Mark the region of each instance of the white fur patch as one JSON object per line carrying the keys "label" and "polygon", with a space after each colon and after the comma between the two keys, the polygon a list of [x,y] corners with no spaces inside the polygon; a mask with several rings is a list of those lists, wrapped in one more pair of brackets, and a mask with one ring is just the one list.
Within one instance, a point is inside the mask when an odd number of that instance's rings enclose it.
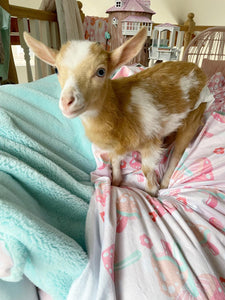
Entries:
{"label": "white fur patch", "polygon": [[[81,106],[83,105],[85,101],[82,94],[80,92],[77,86],[75,78],[74,79],[71,75],[66,81],[66,82],[61,92],[61,96],[60,99],[63,97],[68,97],[68,98],[72,96],[76,99],[75,100],[72,106]],[[62,108],[62,104],[60,100],[59,105],[61,110]]]}
{"label": "white fur patch", "polygon": [[163,149],[159,147],[152,145],[149,149],[149,156],[142,156],[142,164],[147,166],[151,169],[154,170],[157,164],[158,163],[163,152]]}
{"label": "white fur patch", "polygon": [[90,48],[93,43],[94,42],[86,41],[71,41],[64,53],[62,60],[62,64],[69,68],[70,69],[74,69],[88,56],[90,52]]}
{"label": "white fur patch", "polygon": [[186,112],[174,114],[171,114],[166,117],[163,118],[163,120],[165,123],[165,125],[162,132],[162,136],[166,136],[175,131],[182,125],[182,121],[185,119],[189,112],[189,110],[186,111]]}
{"label": "white fur patch", "polygon": [[194,70],[192,70],[187,76],[183,76],[180,80],[180,87],[183,93],[183,97],[186,101],[190,101],[189,94],[190,89],[198,85],[198,82],[196,77],[194,73]]}
{"label": "white fur patch", "polygon": [[148,93],[143,91],[143,89],[139,88],[133,88],[131,91],[131,108],[132,110],[132,106],[136,107],[138,110],[140,114],[142,127],[145,135],[150,137],[160,132],[161,130],[161,114],[159,110],[154,104],[152,96]]}
{"label": "white fur patch", "polygon": [[88,110],[83,113],[81,117],[82,119],[89,118],[94,118],[98,116],[99,114],[99,110],[95,109],[91,109],[93,110]]}

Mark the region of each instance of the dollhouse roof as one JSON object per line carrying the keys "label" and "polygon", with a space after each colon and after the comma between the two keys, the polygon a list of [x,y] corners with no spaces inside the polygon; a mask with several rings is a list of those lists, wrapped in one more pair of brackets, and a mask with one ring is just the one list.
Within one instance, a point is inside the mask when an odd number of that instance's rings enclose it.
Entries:
{"label": "dollhouse roof", "polygon": [[143,12],[148,13],[152,15],[156,13],[155,12],[146,6],[145,6],[141,0],[128,0],[125,2],[126,1],[122,1],[123,3],[122,7],[118,7],[114,6],[110,8],[106,11],[106,13],[119,12]]}
{"label": "dollhouse roof", "polygon": [[124,22],[140,22],[149,23],[153,23],[149,18],[142,16],[129,16],[123,20],[121,21]]}

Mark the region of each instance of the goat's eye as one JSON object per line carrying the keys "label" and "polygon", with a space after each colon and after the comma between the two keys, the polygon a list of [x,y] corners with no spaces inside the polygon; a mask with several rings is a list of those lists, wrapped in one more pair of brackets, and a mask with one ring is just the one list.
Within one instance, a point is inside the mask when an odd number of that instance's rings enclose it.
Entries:
{"label": "goat's eye", "polygon": [[55,66],[55,70],[54,68],[56,74],[58,74],[58,70]]}
{"label": "goat's eye", "polygon": [[100,77],[104,77],[105,73],[106,72],[104,68],[99,68],[96,73],[97,76]]}

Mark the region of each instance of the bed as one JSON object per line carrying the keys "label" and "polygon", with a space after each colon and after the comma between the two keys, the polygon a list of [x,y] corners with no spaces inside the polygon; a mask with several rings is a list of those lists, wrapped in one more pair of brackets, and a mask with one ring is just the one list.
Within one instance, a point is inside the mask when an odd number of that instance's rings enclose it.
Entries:
{"label": "bed", "polygon": [[[198,134],[186,150],[171,179],[168,189],[160,190],[157,198],[150,197],[144,190],[145,179],[141,171],[141,159],[139,153],[133,152],[120,164],[124,179],[120,187],[111,186],[111,168],[107,155],[88,141],[79,118],[68,120],[63,117],[58,107],[58,100],[60,89],[56,75],[51,75],[34,82],[16,85],[7,85],[0,87],[0,242],[0,299],[23,300],[51,299],[55,300],[140,299],[199,299],[225,300],[225,171],[224,167],[225,143],[225,107],[224,103],[225,91],[224,69],[221,62],[222,56],[209,57],[209,48],[204,41],[200,48],[205,60],[219,60],[219,67],[209,77],[208,85],[215,98],[214,102],[205,113],[205,121]],[[191,60],[195,49],[205,32],[196,37],[187,48],[184,56],[184,60]],[[135,72],[140,71],[140,67],[123,66],[115,76],[128,76]],[[165,170],[172,148],[162,158],[157,170],[159,180]],[[218,33],[213,39],[218,40],[218,34],[223,37],[224,28],[209,29],[208,33]],[[221,38],[221,44],[224,48],[224,42]]]}

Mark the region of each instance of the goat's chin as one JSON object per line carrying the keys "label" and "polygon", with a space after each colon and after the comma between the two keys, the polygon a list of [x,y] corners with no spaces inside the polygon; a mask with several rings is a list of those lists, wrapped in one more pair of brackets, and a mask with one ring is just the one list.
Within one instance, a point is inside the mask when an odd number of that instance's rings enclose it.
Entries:
{"label": "goat's chin", "polygon": [[65,117],[69,119],[73,119],[74,118],[78,116],[74,114],[67,114],[63,112],[62,112]]}
{"label": "goat's chin", "polygon": [[72,119],[77,117],[82,114],[85,110],[85,107],[84,106],[79,109],[77,110],[72,110],[68,112],[63,110],[62,109],[62,114],[67,118]]}

